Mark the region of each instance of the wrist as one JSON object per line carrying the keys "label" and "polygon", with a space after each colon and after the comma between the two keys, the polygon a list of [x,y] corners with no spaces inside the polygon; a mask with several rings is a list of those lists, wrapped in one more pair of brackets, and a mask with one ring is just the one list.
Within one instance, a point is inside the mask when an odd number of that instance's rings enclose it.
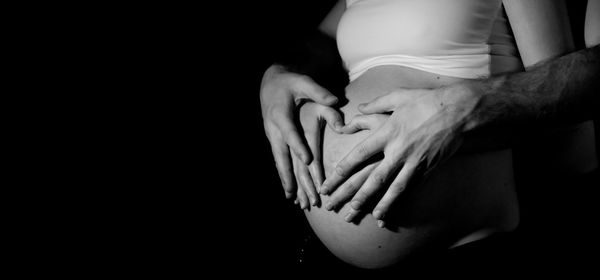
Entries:
{"label": "wrist", "polygon": [[468,132],[479,128],[485,125],[486,121],[485,114],[483,114],[484,110],[485,99],[484,92],[479,84],[474,81],[465,81],[467,82],[457,83],[445,87],[443,100],[448,106],[452,106],[455,112],[460,113],[462,120],[462,132]]}

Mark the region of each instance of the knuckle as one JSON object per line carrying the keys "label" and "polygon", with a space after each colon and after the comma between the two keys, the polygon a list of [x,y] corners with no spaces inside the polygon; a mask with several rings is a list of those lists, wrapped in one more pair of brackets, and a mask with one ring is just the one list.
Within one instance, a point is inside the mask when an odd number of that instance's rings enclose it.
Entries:
{"label": "knuckle", "polygon": [[352,193],[357,187],[357,186],[356,182],[352,181],[347,181],[341,189],[342,192],[345,193]]}
{"label": "knuckle", "polygon": [[359,190],[355,195],[353,199],[353,201],[364,202],[367,196],[367,195],[363,190]]}
{"label": "knuckle", "polygon": [[313,79],[309,76],[307,75],[303,75],[299,74],[298,76],[297,74],[298,81],[304,83],[314,83]]}
{"label": "knuckle", "polygon": [[298,75],[295,75],[292,81],[292,85],[295,87],[305,88],[307,85],[308,84],[312,83],[312,79],[309,77],[305,75],[301,75],[297,74]]}
{"label": "knuckle", "polygon": [[294,142],[294,138],[290,136],[286,136],[285,138],[286,142],[292,151],[294,155],[299,156],[302,154],[302,148],[303,148],[301,144],[295,141]]}
{"label": "knuckle", "polygon": [[334,171],[335,171],[335,174],[341,177],[343,177],[346,173],[346,165],[341,163],[337,165]]}
{"label": "knuckle", "polygon": [[357,153],[360,158],[364,158],[368,156],[369,152],[369,150],[367,146],[363,144],[360,144],[357,148]]}
{"label": "knuckle", "polygon": [[358,185],[355,181],[351,180],[349,181],[348,181],[345,189],[349,191],[351,191],[357,189],[357,185]]}
{"label": "knuckle", "polygon": [[406,187],[406,182],[403,180],[401,180],[397,182],[393,182],[388,191],[392,197],[396,197],[398,195],[403,192]]}
{"label": "knuckle", "polygon": [[375,172],[377,173],[373,173],[373,181],[378,184],[383,184],[385,182],[386,178],[387,177],[385,173],[381,172]]}
{"label": "knuckle", "polygon": [[402,193],[406,187],[406,184],[402,183],[395,186],[396,187],[391,188],[392,193],[396,195]]}
{"label": "knuckle", "polygon": [[281,134],[283,139],[285,143],[291,147],[294,152],[296,152],[297,149],[297,145],[295,144],[294,137],[294,131],[290,131],[286,129],[282,129]]}
{"label": "knuckle", "polygon": [[402,191],[403,187],[402,186],[397,184],[398,185],[395,185],[391,187],[390,187],[389,191],[392,196],[393,194],[393,196],[398,194]]}
{"label": "knuckle", "polygon": [[268,111],[268,115],[269,115],[273,122],[277,123],[281,118],[285,117],[285,110],[278,106],[272,106]]}

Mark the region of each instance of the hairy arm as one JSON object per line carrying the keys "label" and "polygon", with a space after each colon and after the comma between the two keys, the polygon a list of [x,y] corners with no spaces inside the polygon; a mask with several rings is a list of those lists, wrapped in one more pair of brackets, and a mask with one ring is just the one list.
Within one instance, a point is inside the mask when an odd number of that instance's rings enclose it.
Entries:
{"label": "hairy arm", "polygon": [[467,82],[462,84],[469,91],[476,93],[481,98],[466,127],[466,131],[472,131],[481,128],[506,124],[523,126],[532,125],[555,125],[575,123],[593,118],[593,114],[599,109],[600,105],[597,91],[600,86],[600,46],[595,46],[535,65],[525,72],[504,75],[484,80]]}
{"label": "hairy arm", "polygon": [[[527,1],[503,0],[516,39],[526,72],[510,74],[483,80],[461,83],[462,90],[479,99],[475,108],[465,129],[467,133],[461,152],[478,152],[492,149],[509,147],[521,137],[525,137],[534,124],[538,127],[574,124],[592,118],[593,108],[599,104],[594,89],[598,84],[595,78],[598,74],[598,50],[591,48],[560,57],[574,49],[564,2],[559,0],[535,0]],[[587,47],[598,44],[598,34],[600,34],[600,0],[590,0],[588,4],[585,30]]]}

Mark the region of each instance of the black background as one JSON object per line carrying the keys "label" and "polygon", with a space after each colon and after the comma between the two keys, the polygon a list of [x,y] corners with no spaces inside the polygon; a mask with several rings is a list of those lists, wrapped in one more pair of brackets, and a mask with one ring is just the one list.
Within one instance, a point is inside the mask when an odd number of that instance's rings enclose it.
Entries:
{"label": "black background", "polygon": [[281,269],[292,271],[304,221],[298,207],[285,200],[267,139],[264,134],[259,99],[259,91],[262,74],[276,55],[304,34],[313,30],[336,1],[234,1],[230,3],[200,3],[196,5],[177,5],[151,4],[123,7],[116,20],[112,21],[102,50],[111,49],[110,53],[98,59],[110,72],[110,113],[103,126],[109,133],[102,141],[111,143],[100,156],[105,163],[99,176],[102,186],[102,197],[88,231],[96,242],[80,250],[95,252],[101,272],[124,268],[134,273],[174,275],[182,273],[200,276],[205,274],[207,269],[229,274],[247,273],[278,274]]}

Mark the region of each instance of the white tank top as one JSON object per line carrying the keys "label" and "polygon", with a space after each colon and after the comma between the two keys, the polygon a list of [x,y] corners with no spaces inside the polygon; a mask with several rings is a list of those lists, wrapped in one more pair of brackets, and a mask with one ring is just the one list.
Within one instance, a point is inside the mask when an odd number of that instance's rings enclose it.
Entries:
{"label": "white tank top", "polygon": [[494,74],[521,70],[522,66],[510,28],[505,18],[501,0],[346,0],[347,8],[339,23],[337,31],[337,42],[339,51],[352,81],[372,67],[383,65],[399,65],[447,76],[470,79],[484,78]]}

